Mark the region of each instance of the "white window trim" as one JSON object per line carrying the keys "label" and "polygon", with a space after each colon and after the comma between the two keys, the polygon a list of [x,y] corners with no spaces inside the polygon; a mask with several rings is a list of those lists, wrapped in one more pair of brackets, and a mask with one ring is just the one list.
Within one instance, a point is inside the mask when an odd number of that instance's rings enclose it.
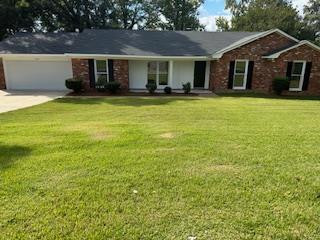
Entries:
{"label": "white window trim", "polygon": [[[95,59],[94,62],[95,77],[95,81],[96,83],[98,79],[98,75],[101,74],[107,75],[107,82],[109,82],[109,74],[108,63],[108,59]],[[98,72],[97,69],[97,61],[106,61],[106,72]]]}
{"label": "white window trim", "polygon": [[[170,86],[170,62],[168,61],[148,61],[147,65],[148,64],[150,63],[148,62],[156,62],[156,80],[157,88],[158,86],[161,90],[161,88],[165,88],[166,86]],[[167,62],[168,66],[167,73],[168,77],[167,81],[167,85],[160,85],[159,82],[159,63],[161,62]],[[149,71],[147,71],[148,76],[149,75]],[[148,79],[147,80],[148,82]]]}
{"label": "white window trim", "polygon": [[294,62],[293,60],[293,65],[292,67],[290,76],[300,76],[297,74],[292,74],[293,69],[294,67],[294,63],[303,63],[302,71],[300,77],[299,83],[299,87],[297,88],[289,88],[289,91],[302,91],[302,90],[304,79],[306,67],[306,61],[304,60],[295,60]]}
{"label": "white window trim", "polygon": [[[235,63],[233,75],[233,89],[236,90],[244,90],[246,89],[247,81],[248,70],[249,60],[247,59],[239,59],[235,60]],[[245,70],[244,77],[243,86],[234,86],[234,82],[236,74],[236,66],[237,62],[245,62],[246,66],[245,65]],[[238,75],[240,75],[239,73]]]}

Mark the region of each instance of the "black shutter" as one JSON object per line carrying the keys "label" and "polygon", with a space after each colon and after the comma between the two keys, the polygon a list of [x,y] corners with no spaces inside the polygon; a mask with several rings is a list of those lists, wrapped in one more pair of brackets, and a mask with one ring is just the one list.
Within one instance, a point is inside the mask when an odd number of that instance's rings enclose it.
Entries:
{"label": "black shutter", "polygon": [[235,65],[235,61],[230,61],[229,72],[228,88],[228,89],[232,89],[233,87],[234,70]]}
{"label": "black shutter", "polygon": [[114,73],[113,64],[113,60],[108,60],[108,68],[109,80],[110,82],[114,81]]}
{"label": "black shutter", "polygon": [[287,67],[286,77],[290,80],[291,78],[293,63],[294,62],[288,62]]}
{"label": "black shutter", "polygon": [[93,59],[89,59],[88,61],[89,63],[89,76],[90,84],[90,88],[94,88],[95,86],[95,74],[94,65],[94,61]]}
{"label": "black shutter", "polygon": [[307,61],[306,66],[304,77],[302,90],[304,91],[309,89],[308,88],[308,87],[310,75],[312,66],[312,62],[308,62]]}
{"label": "black shutter", "polygon": [[247,78],[246,89],[251,89],[252,84],[252,80],[254,65],[254,61],[249,61],[248,69]]}

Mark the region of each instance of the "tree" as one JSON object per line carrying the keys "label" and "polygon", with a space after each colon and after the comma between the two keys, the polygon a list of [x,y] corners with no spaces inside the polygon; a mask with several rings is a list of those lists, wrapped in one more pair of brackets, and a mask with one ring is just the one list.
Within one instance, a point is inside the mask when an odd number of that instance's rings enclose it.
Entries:
{"label": "tree", "polygon": [[39,18],[42,26],[44,30],[50,31],[59,30],[70,31],[74,31],[78,30],[81,31],[85,28],[100,27],[107,27],[112,25],[112,12],[111,8],[112,4],[110,1],[98,0],[41,0],[40,4],[38,4],[39,11],[41,8],[41,13]]}
{"label": "tree", "polygon": [[216,20],[217,31],[230,31],[230,27],[229,22],[225,17],[219,16]]}
{"label": "tree", "polygon": [[26,31],[32,31],[34,27],[35,23],[35,19],[37,14],[36,10],[33,7],[35,1],[31,0],[1,0],[0,5],[0,40],[7,36],[15,33],[16,32],[25,30]]}
{"label": "tree", "polygon": [[298,12],[292,5],[290,1],[286,0],[243,0],[239,1],[235,0],[227,0],[226,4],[226,8],[230,10],[232,14],[231,25],[232,30],[239,31],[263,31],[271,29],[278,28],[286,32],[291,35],[295,36],[299,36],[301,27],[302,27],[301,18],[298,13]]}
{"label": "tree", "polygon": [[164,19],[160,25],[162,29],[171,30],[197,30],[202,27],[199,21],[198,17],[199,13],[198,11],[200,6],[205,0],[154,0],[157,5],[160,13]]}
{"label": "tree", "polygon": [[320,45],[320,0],[309,0],[308,5],[304,6],[304,16],[305,28],[305,32],[309,33],[309,39],[314,41],[318,44]]}

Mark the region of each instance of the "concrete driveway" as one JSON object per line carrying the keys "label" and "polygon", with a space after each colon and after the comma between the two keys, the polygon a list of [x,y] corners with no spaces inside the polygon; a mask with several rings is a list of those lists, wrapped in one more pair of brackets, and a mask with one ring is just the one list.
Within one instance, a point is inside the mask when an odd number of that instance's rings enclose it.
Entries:
{"label": "concrete driveway", "polygon": [[50,101],[54,99],[62,97],[68,93],[67,91],[22,91],[4,90],[0,90],[0,113],[11,111],[28,107],[36,105]]}

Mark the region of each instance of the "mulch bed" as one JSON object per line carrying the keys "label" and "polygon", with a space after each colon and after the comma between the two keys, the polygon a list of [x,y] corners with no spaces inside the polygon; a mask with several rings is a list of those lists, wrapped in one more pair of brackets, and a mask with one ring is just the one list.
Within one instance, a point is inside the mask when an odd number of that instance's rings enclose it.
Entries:
{"label": "mulch bed", "polygon": [[71,92],[66,95],[69,96],[197,96],[200,94],[192,93],[187,94],[181,93],[176,93],[174,92],[170,94],[160,93],[158,92],[151,94],[147,92],[133,92],[119,91],[119,92],[115,94],[111,94],[110,92],[101,92],[94,89],[90,90],[88,90],[77,93]]}

